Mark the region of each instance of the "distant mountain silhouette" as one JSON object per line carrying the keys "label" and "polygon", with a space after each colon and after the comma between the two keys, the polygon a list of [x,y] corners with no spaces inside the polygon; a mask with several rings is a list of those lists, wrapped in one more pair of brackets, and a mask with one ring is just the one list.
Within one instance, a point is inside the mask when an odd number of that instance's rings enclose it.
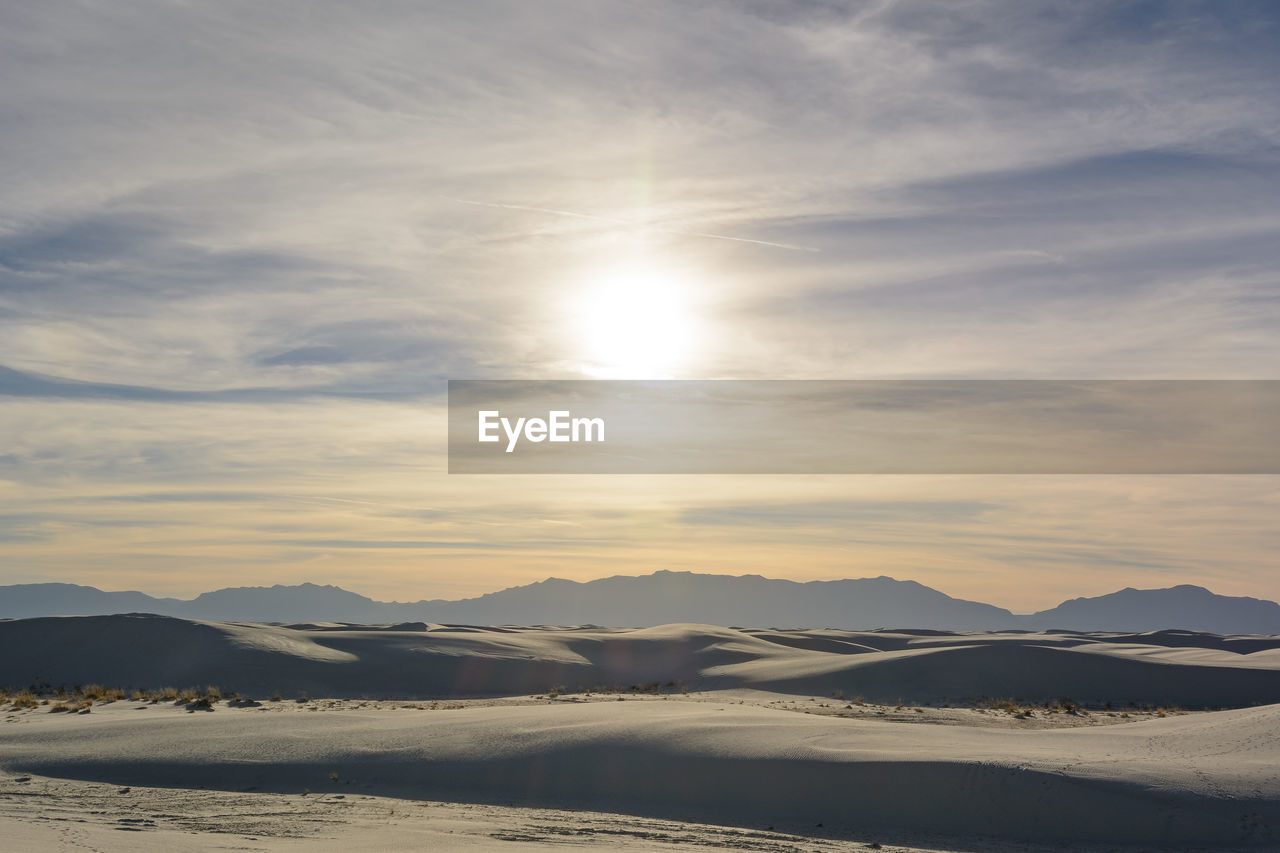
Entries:
{"label": "distant mountain silhouette", "polygon": [[918,583],[884,577],[801,583],[752,575],[730,576],[661,571],[647,576],[616,576],[583,583],[555,578],[450,604],[448,612],[452,620],[484,624],[502,623],[636,625],[693,622],[722,625],[812,627],[934,627],[952,630],[980,630],[993,625],[1008,625],[1013,619],[1011,612],[991,605],[956,599]]}
{"label": "distant mountain silhouette", "polygon": [[732,576],[660,571],[644,576],[615,576],[582,583],[556,578],[457,601],[380,602],[334,586],[312,585],[228,588],[202,594],[191,600],[152,597],[140,592],[104,592],[92,587],[53,583],[0,586],[0,619],[55,615],[103,615],[138,612],[216,621],[396,623],[413,621],[481,625],[522,624],[565,625],[592,624],[633,627],[682,622],[754,627],[908,628],[965,631],[1016,629],[1051,629],[1142,632],[1169,628],[1219,633],[1280,633],[1280,604],[1253,598],[1219,596],[1194,585],[1155,590],[1128,589],[1095,598],[1077,598],[1027,617],[987,604],[953,598],[922,584],[885,577],[804,582],[765,578],[758,575]]}
{"label": "distant mountain silhouette", "polygon": [[146,612],[170,615],[177,608],[189,603],[178,599],[157,598],[135,591],[104,592],[94,587],[63,583],[37,583],[5,586],[0,586],[0,618],[21,618],[52,615],[106,615],[131,612]]}
{"label": "distant mountain silhouette", "polygon": [[1062,628],[1085,631],[1152,631],[1175,628],[1221,634],[1280,633],[1280,603],[1249,597],[1220,596],[1200,586],[1180,585],[1171,588],[1146,590],[1126,588],[1117,592],[1093,598],[1077,598],[1065,602],[1052,609],[1033,614],[1028,621],[1037,628]]}
{"label": "distant mountain silhouette", "polygon": [[389,621],[391,609],[414,606],[379,602],[335,586],[304,583],[295,586],[249,587],[227,588],[201,594],[189,602],[185,602],[181,613],[163,613],[207,620],[264,622],[331,621],[374,624]]}

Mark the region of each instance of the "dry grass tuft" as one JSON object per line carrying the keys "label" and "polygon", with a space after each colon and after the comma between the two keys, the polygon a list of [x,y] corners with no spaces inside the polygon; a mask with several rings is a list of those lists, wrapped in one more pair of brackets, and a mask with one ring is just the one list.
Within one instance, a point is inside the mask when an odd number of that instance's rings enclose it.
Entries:
{"label": "dry grass tuft", "polygon": [[124,699],[126,695],[122,689],[118,688],[109,688],[99,684],[91,684],[78,688],[75,692],[79,695],[91,699],[105,703]]}
{"label": "dry grass tuft", "polygon": [[29,690],[22,690],[10,699],[13,710],[35,708],[39,706],[39,699]]}

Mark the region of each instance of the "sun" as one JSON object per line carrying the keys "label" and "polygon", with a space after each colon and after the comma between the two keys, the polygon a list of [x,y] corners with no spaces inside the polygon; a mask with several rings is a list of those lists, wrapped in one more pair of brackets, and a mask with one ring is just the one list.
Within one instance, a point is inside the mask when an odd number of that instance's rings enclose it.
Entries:
{"label": "sun", "polygon": [[579,303],[579,320],[585,372],[600,378],[629,379],[665,379],[686,363],[692,352],[695,336],[695,318],[688,279],[678,272],[642,263],[632,263],[589,277]]}

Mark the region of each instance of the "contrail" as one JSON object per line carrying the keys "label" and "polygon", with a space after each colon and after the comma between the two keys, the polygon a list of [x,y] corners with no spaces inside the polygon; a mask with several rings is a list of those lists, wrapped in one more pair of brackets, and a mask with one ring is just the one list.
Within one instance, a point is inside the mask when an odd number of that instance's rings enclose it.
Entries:
{"label": "contrail", "polygon": [[440,196],[444,200],[467,205],[542,213],[552,215],[590,220],[634,228],[643,227],[660,233],[722,240],[759,245],[793,251],[818,252],[817,248],[703,232],[699,232],[643,225],[636,222],[616,218],[556,209],[513,204],[487,202]]}

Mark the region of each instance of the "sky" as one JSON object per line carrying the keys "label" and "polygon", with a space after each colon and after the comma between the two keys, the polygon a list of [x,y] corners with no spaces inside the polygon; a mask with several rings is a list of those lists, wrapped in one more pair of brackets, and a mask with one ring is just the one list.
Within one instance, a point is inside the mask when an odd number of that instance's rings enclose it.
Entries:
{"label": "sky", "polygon": [[667,569],[808,579],[893,575],[1024,612],[1122,588],[1197,583],[1222,593],[1280,598],[1280,483],[1275,476],[470,476],[446,474],[445,386],[448,378],[905,379],[1280,379],[1280,7],[1271,2],[991,2],[980,0],[358,3],[52,1],[0,6],[0,585],[57,580],[185,597],[222,586],[328,582],[380,599],[459,598],[555,576],[582,579]]}

